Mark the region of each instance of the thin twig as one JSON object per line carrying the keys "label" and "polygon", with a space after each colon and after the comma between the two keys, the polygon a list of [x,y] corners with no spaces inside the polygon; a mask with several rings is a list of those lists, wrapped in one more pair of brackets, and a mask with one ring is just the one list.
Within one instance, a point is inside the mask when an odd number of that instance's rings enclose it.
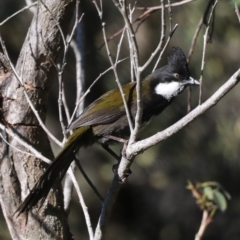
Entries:
{"label": "thin twig", "polygon": [[135,73],[136,83],[137,103],[137,111],[135,116],[135,120],[134,129],[130,128],[131,132],[130,138],[129,139],[129,143],[135,142],[136,139],[141,126],[142,110],[142,85],[140,77],[141,72],[139,69],[139,58],[138,47],[134,31],[133,30],[132,25],[128,16],[128,14],[126,10],[126,1],[124,0],[121,1],[119,5],[116,0],[113,0],[113,1],[123,17],[128,34],[128,38],[129,46],[133,49],[130,51],[131,55],[131,61],[133,61],[134,75]]}
{"label": "thin twig", "polygon": [[[164,42],[165,36],[165,27],[166,29],[165,20],[165,7],[164,7],[165,5],[164,0],[161,0],[161,35],[158,46],[157,46],[155,50],[151,55],[144,65],[141,67],[140,68],[141,73],[151,62],[153,59],[158,53],[162,48]],[[156,67],[158,63],[156,63],[155,65]],[[159,58],[160,60],[160,57]]]}
{"label": "thin twig", "polygon": [[103,36],[106,46],[106,48],[109,60],[111,64],[115,77],[115,81],[116,81],[122,97],[126,113],[127,116],[130,129],[132,132],[133,127],[132,125],[130,111],[129,111],[125,96],[125,95],[122,88],[118,75],[118,73],[116,69],[116,65],[115,65],[111,56],[110,50],[106,38],[107,40],[106,36],[105,27],[105,23],[102,23],[102,28]]}
{"label": "thin twig", "polygon": [[38,1],[35,2],[30,5],[26,6],[13,14],[5,19],[5,20],[0,23],[0,27],[1,26],[11,19],[12,18],[22,12],[38,4]]}
{"label": "thin twig", "polygon": [[116,57],[115,61],[115,65],[117,65],[121,49],[122,44],[125,34],[125,30],[124,30],[120,38],[118,45]]}
{"label": "thin twig", "polygon": [[[200,20],[198,24],[193,37],[192,40],[189,51],[187,59],[188,64],[189,63],[191,59],[192,54],[193,54],[197,39],[199,35],[201,29],[204,24],[207,26],[207,16],[210,10],[212,3],[212,1],[209,1],[204,12],[204,14]],[[190,85],[187,89],[188,94],[187,99],[187,112],[188,114],[191,110],[192,109],[191,104],[191,89]]]}
{"label": "thin twig", "polygon": [[[134,51],[134,47],[132,43],[131,36],[131,31],[128,30],[126,23],[125,24],[125,29],[126,29],[129,48],[130,58],[130,65],[131,81],[133,82],[135,81],[135,77],[137,74],[138,69],[136,67]],[[129,13],[127,14],[127,18],[129,18],[129,21],[132,27],[132,14],[134,13],[135,7],[135,5],[132,10],[131,7],[131,6],[129,3]],[[136,30],[135,33],[137,30],[136,28]]]}
{"label": "thin twig", "polygon": [[104,200],[102,208],[98,223],[95,231],[94,240],[102,240],[104,235],[107,223],[110,216],[113,205],[117,197],[118,193],[120,189],[121,184],[119,184],[119,178],[117,173],[115,173],[112,181],[108,191],[105,199]]}
{"label": "thin twig", "polygon": [[7,128],[2,124],[0,122],[0,129],[4,131],[9,135],[21,145],[30,151],[35,157],[40,159],[45,162],[49,164],[53,163],[52,162],[51,160],[45,157],[32,146],[30,145],[15,132],[14,132],[12,128]]}
{"label": "thin twig", "polygon": [[199,229],[196,235],[195,236],[195,240],[201,240],[206,229],[209,224],[211,223],[212,219],[209,215],[208,211],[206,210],[204,210],[203,213],[201,224]]}
{"label": "thin twig", "polygon": [[[84,47],[82,47],[84,40],[83,42],[82,28],[82,24],[78,22],[76,32],[76,36],[77,42],[73,40],[74,41],[71,41],[70,45],[73,50],[75,56],[76,68],[76,102],[78,101],[83,93],[84,77],[84,68],[82,55],[84,55]],[[66,212],[69,212],[70,203],[72,195],[73,184],[71,178],[71,177],[68,173],[65,178],[63,187],[64,195],[64,208]],[[70,117],[69,110],[65,108],[67,107],[67,106],[65,94],[63,94],[63,100],[67,117],[68,124],[68,126],[70,121]],[[82,103],[78,106],[76,114],[77,117],[83,110],[84,105],[84,101],[82,101]],[[76,160],[71,163],[70,169],[71,168],[74,173],[76,169]],[[75,14],[75,22],[78,21],[78,14]],[[76,1],[76,10],[74,11],[78,11],[78,5]],[[69,132],[72,134],[73,130]]]}
{"label": "thin twig", "polygon": [[67,123],[69,123],[70,119],[70,113],[67,103],[67,101],[65,93],[64,89],[65,91],[65,85],[63,81],[62,83],[62,90],[63,88],[62,97],[62,104],[63,102],[64,110],[66,115]]}
{"label": "thin twig", "polygon": [[[81,21],[84,15],[83,13],[79,19],[78,14],[78,12],[79,0],[76,1],[76,12],[74,25],[70,34],[67,38],[67,40],[65,39],[64,34],[59,23],[58,22],[55,18],[53,14],[50,10],[42,0],[40,0],[43,5],[51,15],[57,26],[61,35],[63,42],[64,47],[63,56],[62,62],[58,71],[59,85],[59,109],[60,119],[62,119],[62,115],[61,117],[62,112],[61,110],[62,104],[63,102],[64,109],[67,116],[69,116],[68,109],[66,102],[67,101],[62,101],[62,98],[64,89],[60,90],[62,87],[63,86],[62,81],[62,76],[64,69],[66,65],[66,56],[72,39],[78,23]],[[64,137],[63,143],[66,139],[66,128],[62,121],[61,124],[62,130]]]}
{"label": "thin twig", "polygon": [[[135,7],[135,9],[140,10],[146,10],[146,11],[133,21],[132,25],[134,25],[136,23],[138,23],[135,33],[136,33],[141,24],[152,14],[156,12],[162,8],[161,6],[157,6],[153,7]],[[187,4],[191,2],[195,1],[197,0],[184,0],[184,1],[173,3],[172,2],[171,7],[177,7],[182,5]],[[115,33],[109,37],[107,39],[108,42],[112,40],[116,37],[121,34],[124,28],[122,28]],[[105,43],[103,43],[99,48],[99,51],[104,45],[105,47]],[[167,4],[166,3],[165,8],[169,8],[169,4]],[[95,5],[95,1],[93,1],[94,3]]]}
{"label": "thin twig", "polygon": [[98,5],[96,1],[94,0],[92,1],[95,6],[98,13],[100,19],[102,20],[102,1],[100,0],[100,8]]}
{"label": "thin twig", "polygon": [[168,6],[169,20],[169,32],[173,31],[172,30],[172,15],[171,2],[172,1],[168,0]]}
{"label": "thin twig", "polygon": [[[187,62],[189,63],[191,59],[191,57],[193,53],[197,39],[198,36],[200,32],[201,28],[202,27],[204,22],[203,21],[204,18],[202,17],[199,22],[195,31],[190,47],[188,55]],[[191,88],[189,85],[187,88],[187,113],[189,113],[190,112],[192,108],[191,103]]]}
{"label": "thin twig", "polygon": [[189,63],[194,50],[195,45],[199,34],[202,26],[203,26],[203,20],[204,18],[202,17],[199,22],[195,31],[190,47],[187,59],[188,64]]}
{"label": "thin twig", "polygon": [[[82,51],[84,51],[84,49],[79,49],[78,45],[75,41],[72,41],[71,44],[75,57],[76,61],[76,105],[81,98],[83,94],[84,88],[84,76],[85,78],[84,70],[84,66],[83,62]],[[78,105],[78,109],[76,114],[78,117],[83,110],[84,104],[84,100],[83,102],[82,100],[80,105]]]}
{"label": "thin twig", "polygon": [[66,132],[65,129],[66,129],[63,119],[63,115],[62,108],[63,104],[62,101],[64,88],[63,90],[62,74],[62,73],[60,70],[58,73],[58,83],[59,87],[58,92],[58,105],[59,121],[61,126],[63,137],[63,143],[65,143],[67,138]]}
{"label": "thin twig", "polygon": [[[75,108],[71,117],[69,125],[70,124],[71,124],[75,116],[75,114],[77,110],[79,105],[87,95],[88,94],[90,93],[91,89],[101,77],[114,68],[112,66],[110,67],[103,72],[99,74],[99,75],[92,83],[82,96],[76,104]],[[127,59],[129,58],[125,58],[120,60],[116,63],[114,64],[118,64]]]}
{"label": "thin twig", "polygon": [[218,3],[218,0],[216,0],[214,4],[213,3],[212,8],[210,12],[208,21],[204,36],[203,37],[204,41],[203,42],[203,51],[201,67],[201,72],[199,80],[200,84],[199,91],[199,105],[200,105],[202,101],[203,91],[203,74],[205,62],[205,59],[206,47],[208,39],[208,35],[210,24],[211,18],[212,20],[213,13],[217,3]]}
{"label": "thin twig", "polygon": [[158,58],[152,71],[152,72],[155,71],[155,70],[157,67],[161,59],[163,54],[165,51],[165,50],[169,43],[172,37],[178,26],[178,24],[175,24],[174,28],[173,29],[170,33],[167,40],[160,53]]}
{"label": "thin twig", "polygon": [[[25,0],[25,1],[28,6],[34,3],[33,2],[32,0],[31,0]],[[32,8],[28,9],[33,13],[31,14],[35,14],[36,9]]]}
{"label": "thin twig", "polygon": [[89,235],[89,239],[92,240],[94,235],[89,213],[88,211],[88,207],[86,205],[82,194],[78,183],[73,172],[71,168],[69,168],[68,172],[70,175],[72,179],[74,187],[75,187],[77,194],[79,198],[80,204],[83,210],[84,215],[88,231]]}
{"label": "thin twig", "polygon": [[104,201],[103,197],[101,195],[90,179],[82,167],[79,160],[75,157],[75,160],[78,167],[84,178],[89,185],[92,189],[95,194],[100,200],[102,202]]}
{"label": "thin twig", "polygon": [[[66,65],[66,61],[67,53],[71,44],[75,31],[78,27],[79,29],[79,25],[84,15],[83,13],[79,19],[79,0],[77,0],[75,4],[76,4],[75,11],[75,18],[74,25],[69,35],[67,36],[66,45],[64,45],[64,52],[62,62],[60,67],[59,76],[59,101],[60,101],[59,105],[59,109],[60,123],[62,117],[61,108],[63,105],[67,120],[68,126],[70,122],[70,114],[65,95],[64,86],[62,79],[62,74]],[[63,191],[64,193],[64,208],[67,213],[69,208],[72,194],[72,186],[74,185],[79,196],[81,206],[82,206],[90,239],[93,239],[93,231],[89,214],[86,207],[82,194],[78,185],[74,178],[73,178],[76,167],[76,163],[74,160],[71,164],[64,181]],[[76,46],[74,50],[76,61],[76,73],[77,71],[76,80],[77,91],[76,98],[77,103],[80,94],[83,90],[80,86],[80,81],[84,81],[84,77],[79,74],[84,72],[79,70],[84,68],[81,66],[81,62],[79,59],[80,55],[80,51],[77,45],[73,43],[72,46]],[[66,127],[62,124],[63,134],[66,138],[66,130],[65,132]],[[83,110],[83,103],[78,108],[78,114]]]}
{"label": "thin twig", "polygon": [[5,137],[1,134],[1,133],[0,131],[0,136],[4,142],[12,148],[19,152],[20,152],[27,155],[36,157],[37,156],[33,154],[22,150],[16,147],[9,143]]}
{"label": "thin twig", "polygon": [[[191,2],[195,1],[197,0],[183,0],[183,1],[172,3],[171,2],[171,7],[177,7],[182,5],[187,4]],[[157,6],[153,7],[136,7],[137,10],[158,10],[162,8],[162,6]],[[168,3],[166,6],[165,4],[165,8],[168,8],[169,7]]]}

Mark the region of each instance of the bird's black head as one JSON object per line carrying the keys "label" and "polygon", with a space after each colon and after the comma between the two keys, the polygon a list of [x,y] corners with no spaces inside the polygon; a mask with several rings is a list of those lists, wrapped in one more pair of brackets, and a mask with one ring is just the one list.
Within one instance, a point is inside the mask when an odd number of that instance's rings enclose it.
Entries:
{"label": "bird's black head", "polygon": [[174,47],[172,51],[172,52],[168,58],[168,65],[165,66],[159,69],[152,73],[151,78],[155,81],[156,85],[155,89],[155,93],[161,95],[166,98],[170,99],[178,95],[189,85],[199,85],[199,82],[190,77],[190,74],[187,63],[186,58],[183,52],[180,48],[176,47]]}

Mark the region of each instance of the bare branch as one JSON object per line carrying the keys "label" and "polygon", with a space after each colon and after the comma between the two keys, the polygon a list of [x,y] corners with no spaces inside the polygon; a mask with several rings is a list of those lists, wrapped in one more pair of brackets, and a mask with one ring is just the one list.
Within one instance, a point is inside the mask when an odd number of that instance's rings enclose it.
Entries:
{"label": "bare branch", "polygon": [[[106,34],[105,28],[105,24],[106,23],[102,22],[102,33],[103,31],[103,36],[107,52],[108,56],[110,62],[114,73],[115,78],[115,82],[116,81],[122,97],[126,113],[127,116],[130,129],[132,131],[133,128],[131,120],[130,114],[123,90],[120,82],[119,79],[116,67],[116,64],[114,64],[113,59],[112,59],[108,44]],[[96,8],[99,14],[99,16],[101,20],[102,21],[102,10],[99,9],[98,6],[94,0],[93,3],[95,3]]]}
{"label": "bare branch", "polygon": [[[131,31],[131,29],[129,30],[125,21],[125,29],[127,29],[127,36],[129,48],[130,58],[130,65],[131,81],[134,82],[137,75],[138,67],[136,67],[135,56],[135,50],[138,48],[134,48],[134,42],[132,42]],[[132,16],[135,10],[135,5],[131,10],[131,6],[130,3],[128,8],[129,10],[128,14],[125,6],[125,14],[130,26],[132,27]],[[126,14],[127,12],[127,16]],[[137,45],[136,47],[138,47]],[[124,3],[125,5],[125,2]],[[136,2],[135,3],[136,5]],[[137,32],[137,29],[136,30]],[[135,37],[135,34],[134,35]]]}
{"label": "bare branch", "polygon": [[[154,7],[135,7],[135,9],[140,10],[146,10],[146,11],[133,21],[132,24],[138,23],[137,27],[136,28],[135,33],[137,32],[141,24],[152,14],[156,12],[162,8],[161,6],[158,6]],[[183,1],[170,4],[172,5],[167,4],[166,3],[165,8],[168,8],[168,11],[170,7],[177,7],[182,5],[187,4],[191,2],[195,1],[197,0],[185,0]],[[108,42],[115,38],[116,37],[120,34],[122,33],[123,29],[124,28],[122,28],[111,36],[107,38],[107,40]],[[100,49],[106,44],[104,43],[98,48]],[[95,1],[92,2],[95,4]]]}
{"label": "bare branch", "polygon": [[[188,64],[190,62],[191,58],[192,55],[195,47],[198,36],[202,27],[204,23],[204,17],[202,17],[199,22],[195,31],[190,47],[187,60]],[[187,95],[188,93],[187,102],[187,113],[188,113],[192,110],[191,101],[191,88],[189,85],[187,88]]]}
{"label": "bare branch", "polygon": [[[192,40],[188,55],[187,62],[189,63],[195,47],[197,39],[201,29],[204,24],[207,25],[207,20],[206,20],[208,13],[210,10],[212,4],[210,0],[205,10],[204,14],[200,20],[198,24],[193,37]],[[187,110],[187,112],[188,114],[191,110],[192,109],[191,104],[191,87],[189,87],[187,88],[188,92]],[[200,89],[200,96],[201,94],[201,87]],[[200,100],[200,97],[199,98]]]}
{"label": "bare branch", "polygon": [[[80,98],[82,94],[83,96],[84,75],[84,68],[83,59],[82,55],[84,55],[83,38],[82,24],[80,23],[77,24],[78,20],[78,14],[75,14],[75,25],[77,26],[76,31],[76,36],[77,42],[73,40],[70,44],[73,50],[75,56],[76,66],[76,104]],[[68,172],[65,178],[64,183],[63,189],[64,193],[64,208],[66,212],[69,212],[70,203],[72,195],[73,185],[73,183],[70,175],[69,172]],[[63,99],[62,99],[64,104],[65,110],[67,116],[68,124],[69,125],[70,120],[70,116],[66,101],[65,94],[63,94]],[[76,114],[78,116],[83,110],[84,104],[83,106],[84,102],[83,100],[78,106]],[[75,172],[76,168],[76,161],[72,161],[70,168],[72,172]],[[92,238],[92,230],[93,229],[89,230],[89,237]],[[78,2],[76,2],[76,10],[74,11],[78,11]],[[86,206],[82,206],[83,210]],[[90,221],[90,216],[88,216],[89,220],[87,221]],[[81,190],[77,190],[77,192],[79,191]],[[80,19],[81,20],[82,16]],[[70,39],[72,38],[71,36]],[[72,130],[71,133],[72,135]],[[88,228],[88,223],[87,226]]]}
{"label": "bare branch", "polygon": [[128,146],[128,147],[126,152],[128,157],[133,156],[151,147],[168,138],[180,130],[199,116],[218,103],[222,97],[223,98],[235,85],[237,85],[240,80],[240,69],[238,69],[238,71],[234,73],[232,77],[223,85],[207,100],[202,104],[197,107],[191,112],[184,117],[176,123],[164,130],[146,139],[139,141],[138,142]]}
{"label": "bare branch", "polygon": [[81,165],[79,160],[76,158],[75,157],[75,161],[81,173],[86,181],[92,189],[95,194],[99,199],[102,203],[104,200],[104,199],[99,192],[90,179],[86,173]]}
{"label": "bare branch", "polygon": [[135,142],[136,139],[141,126],[142,110],[142,85],[140,77],[141,72],[139,70],[139,56],[137,43],[134,31],[133,30],[132,25],[129,19],[126,9],[126,2],[125,0],[121,1],[121,4],[119,4],[114,0],[113,1],[123,17],[128,34],[128,39],[129,45],[131,49],[130,51],[131,55],[131,61],[133,61],[133,67],[135,75],[136,81],[137,102],[137,110],[136,114],[135,119],[134,129],[131,129],[131,135],[129,140],[130,144],[131,142]]}
{"label": "bare branch", "polygon": [[106,42],[106,47],[108,54],[109,59],[112,66],[113,71],[115,76],[115,79],[117,83],[119,89],[122,97],[125,109],[128,120],[129,126],[131,130],[131,132],[133,128],[130,115],[130,111],[129,111],[125,96],[125,95],[122,88],[118,75],[117,68],[116,70],[116,66],[113,62],[110,51],[108,45],[107,41],[106,40],[105,23],[103,23],[102,28],[104,38],[105,44]]}
{"label": "bare branch", "polygon": [[[27,155],[37,157],[37,156],[33,154],[22,150],[9,143],[6,138],[5,138],[1,132],[0,131],[0,136],[4,142],[12,148],[19,152],[20,152]],[[4,130],[6,130],[5,128]]]}
{"label": "bare branch", "polygon": [[175,25],[172,31],[171,31],[165,44],[163,47],[162,51],[160,53],[158,58],[152,71],[152,72],[155,71],[155,70],[157,67],[161,59],[163,54],[165,51],[165,50],[169,43],[174,33],[178,26],[178,24],[175,24]]}
{"label": "bare branch", "polygon": [[214,4],[212,5],[212,9],[211,9],[207,25],[205,33],[203,37],[204,41],[203,42],[203,51],[201,67],[201,74],[199,80],[200,84],[199,93],[199,105],[201,104],[202,100],[203,90],[202,85],[203,87],[203,74],[205,62],[206,45],[207,45],[209,29],[210,25],[210,22],[212,18],[213,14],[215,8],[217,3],[218,3],[218,0],[216,0]]}
{"label": "bare branch", "polygon": [[[71,44],[71,46],[73,50],[75,56],[76,62],[76,104],[74,105],[78,106],[77,109],[78,109],[77,114],[78,115],[80,114],[83,109],[84,105],[84,101],[81,101],[81,105],[77,104],[81,98],[83,94],[84,77],[83,66],[82,61],[83,61],[81,52],[78,47],[76,42],[74,41],[72,41]],[[70,123],[70,119],[68,123],[69,125]]]}
{"label": "bare branch", "polygon": [[[171,4],[171,7],[175,7],[190,3],[190,2],[197,1],[195,0],[182,0],[184,1],[176,2]],[[150,10],[150,11],[154,10],[158,10],[162,8],[162,6],[157,6],[153,7],[136,7],[136,9],[141,10]],[[169,4],[165,5],[165,8],[168,8],[169,6]]]}
{"label": "bare branch", "polygon": [[169,30],[171,33],[172,29],[172,15],[171,2],[172,1],[168,0],[168,7],[169,21]]}
{"label": "bare branch", "polygon": [[[25,0],[26,4],[29,6],[33,4],[33,1],[31,0]],[[36,9],[34,8],[29,8],[29,10],[33,13],[31,14],[35,14]],[[36,0],[35,4],[37,2]]]}
{"label": "bare branch", "polygon": [[7,132],[7,134],[8,134],[21,145],[23,146],[31,152],[33,153],[33,155],[40,159],[49,164],[53,163],[52,162],[51,160],[45,157],[33,147],[27,143],[14,132],[11,128],[7,128],[3,125],[0,122],[0,129]]}
{"label": "bare branch", "polygon": [[112,208],[117,196],[120,189],[119,178],[117,173],[115,173],[107,194],[104,200],[104,202],[101,211],[100,217],[95,231],[94,240],[99,240],[103,239],[104,233],[105,233],[106,225],[110,216]]}
{"label": "bare branch", "polygon": [[65,129],[66,129],[65,125],[63,121],[63,114],[62,109],[63,103],[62,98],[63,100],[63,91],[64,91],[62,79],[62,72],[60,71],[58,71],[58,83],[59,87],[58,92],[58,107],[59,117],[59,121],[61,126],[63,137],[63,142],[64,144],[67,138],[66,132]]}
{"label": "bare branch", "polygon": [[117,64],[119,60],[118,61],[119,57],[122,44],[125,34],[125,27],[124,30],[119,41],[117,51],[115,62],[115,66]]}
{"label": "bare branch", "polygon": [[63,42],[64,47],[62,63],[61,62],[60,68],[56,68],[58,72],[59,86],[59,100],[58,98],[59,106],[59,116],[63,134],[64,135],[63,144],[66,140],[66,128],[62,120],[63,119],[62,115],[62,111],[61,109],[63,104],[66,115],[68,118],[68,123],[70,120],[70,116],[65,97],[64,96],[64,92],[62,80],[62,76],[64,69],[66,65],[66,57],[70,44],[71,40],[72,42],[73,35],[76,29],[78,24],[82,19],[84,15],[83,13],[79,19],[78,14],[79,0],[76,1],[75,18],[75,20],[74,25],[70,34],[67,38],[67,40],[65,39],[64,34],[58,22],[54,17],[54,16],[50,10],[42,0],[40,0],[43,5],[51,15],[57,26],[61,35]]}
{"label": "bare branch", "polygon": [[204,210],[203,213],[201,224],[199,229],[195,237],[195,240],[201,240],[205,231],[207,227],[210,223],[212,220],[212,219],[209,215],[208,211],[206,210]]}
{"label": "bare branch", "polygon": [[[151,55],[144,65],[139,69],[141,72],[145,70],[146,67],[150,64],[153,59],[162,48],[165,37],[165,27],[166,29],[165,20],[165,7],[164,0],[161,0],[161,10],[162,8],[161,13],[161,35],[159,43],[155,50]],[[155,68],[158,63],[159,62],[157,62],[155,66]],[[160,55],[161,57],[161,54]]]}
{"label": "bare branch", "polygon": [[92,240],[93,240],[93,230],[91,222],[89,212],[88,214],[88,209],[86,205],[80,189],[79,185],[71,168],[71,166],[68,171],[68,175],[69,173],[72,180],[78,196],[79,198],[80,204],[83,210],[84,215],[88,231],[89,235],[89,239]]}
{"label": "bare branch", "polygon": [[[96,78],[85,92],[83,95],[76,104],[75,108],[71,117],[69,125],[70,124],[71,124],[74,118],[74,117],[79,105],[84,99],[91,90],[91,89],[101,77],[114,68],[112,66],[110,67],[103,72],[99,74],[100,75]],[[125,58],[120,60],[116,63],[114,64],[116,65],[129,58]]]}
{"label": "bare branch", "polygon": [[193,53],[197,38],[200,32],[201,28],[203,25],[203,20],[204,18],[202,17],[199,22],[195,31],[191,44],[188,55],[187,61],[189,64],[192,55]]}
{"label": "bare branch", "polygon": [[0,27],[1,26],[11,19],[12,18],[19,14],[20,13],[36,5],[37,5],[38,1],[37,1],[33,3],[27,6],[26,6],[13,14],[0,23]]}

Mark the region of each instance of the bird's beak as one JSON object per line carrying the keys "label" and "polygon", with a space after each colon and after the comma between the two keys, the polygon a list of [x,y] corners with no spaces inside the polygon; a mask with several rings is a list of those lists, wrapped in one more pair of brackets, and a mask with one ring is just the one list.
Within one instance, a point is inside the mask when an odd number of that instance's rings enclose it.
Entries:
{"label": "bird's beak", "polygon": [[198,81],[191,77],[189,77],[189,79],[185,81],[184,80],[184,85],[200,85],[199,81]]}

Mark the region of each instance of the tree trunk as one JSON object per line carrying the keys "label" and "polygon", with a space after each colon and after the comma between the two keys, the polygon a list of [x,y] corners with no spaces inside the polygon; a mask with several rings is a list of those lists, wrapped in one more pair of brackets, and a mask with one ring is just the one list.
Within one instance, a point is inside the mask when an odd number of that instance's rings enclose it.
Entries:
{"label": "tree trunk", "polygon": [[[35,157],[19,152],[16,148],[29,153],[29,150],[18,144],[16,140],[4,132],[2,133],[11,146],[2,141],[0,143],[1,169],[1,191],[0,196],[1,206],[11,234],[13,239],[70,239],[71,235],[68,227],[66,215],[63,210],[62,193],[60,186],[57,187],[58,191],[51,191],[47,200],[38,212],[35,208],[30,214],[23,214],[16,218],[13,214],[39,178],[48,165]],[[68,0],[45,0],[44,4],[40,0],[36,9],[35,14],[16,65],[16,71],[21,78],[26,91],[32,103],[43,121],[45,121],[49,90],[54,77],[57,72],[51,62],[56,60],[62,49],[62,38],[59,29],[59,25],[65,35],[68,31],[74,13],[75,5],[74,1]],[[26,141],[30,145],[37,149],[41,154],[48,158],[53,159],[53,155],[47,135],[41,127],[26,99],[23,88],[15,76],[6,71],[0,78],[1,90],[0,88],[1,121],[6,127],[14,130],[16,134]]]}

